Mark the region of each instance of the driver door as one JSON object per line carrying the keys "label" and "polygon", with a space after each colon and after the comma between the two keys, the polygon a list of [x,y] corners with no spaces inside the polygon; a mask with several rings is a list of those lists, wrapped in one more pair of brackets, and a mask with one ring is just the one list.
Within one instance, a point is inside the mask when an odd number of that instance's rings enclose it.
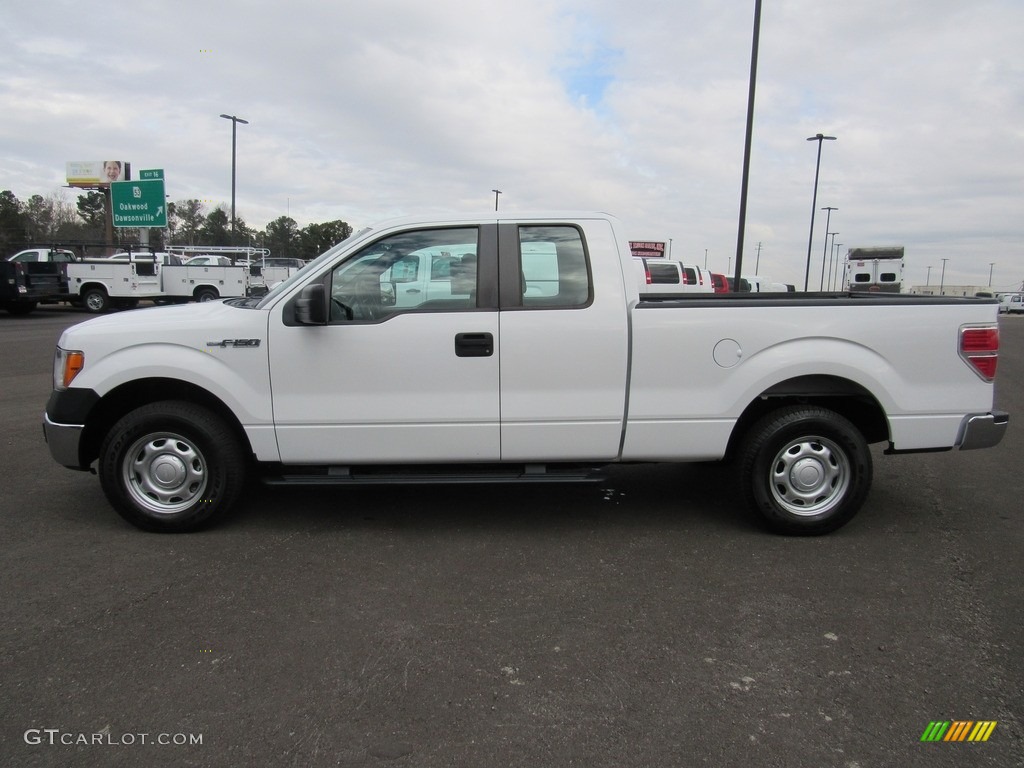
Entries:
{"label": "driver door", "polygon": [[[282,461],[287,464],[364,464],[497,461],[500,457],[496,226],[403,230],[379,239],[335,266],[326,280],[331,304],[329,323],[323,327],[288,324],[287,302],[279,306],[270,322],[269,345],[275,426]],[[445,299],[430,299],[430,292],[404,290],[431,274],[431,265],[441,258],[449,260],[451,275]]]}

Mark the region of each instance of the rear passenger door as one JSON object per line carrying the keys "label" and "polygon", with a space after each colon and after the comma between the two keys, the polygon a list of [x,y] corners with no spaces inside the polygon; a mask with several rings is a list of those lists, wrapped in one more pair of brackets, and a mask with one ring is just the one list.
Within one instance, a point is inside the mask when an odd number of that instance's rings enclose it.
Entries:
{"label": "rear passenger door", "polygon": [[[622,269],[610,223],[596,219],[583,225],[542,223],[500,224],[499,231],[500,312],[499,321],[501,452],[502,461],[609,461],[619,454],[625,398],[627,359],[627,318]],[[599,270],[592,262],[590,253],[602,251]]]}

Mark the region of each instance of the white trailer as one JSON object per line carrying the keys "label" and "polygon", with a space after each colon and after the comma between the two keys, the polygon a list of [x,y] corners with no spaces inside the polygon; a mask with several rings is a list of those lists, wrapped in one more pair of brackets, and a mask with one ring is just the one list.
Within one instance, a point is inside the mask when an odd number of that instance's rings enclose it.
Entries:
{"label": "white trailer", "polygon": [[848,252],[846,266],[846,281],[847,289],[853,291],[886,292],[895,293],[901,292],[904,270],[904,246],[892,247],[851,248]]}

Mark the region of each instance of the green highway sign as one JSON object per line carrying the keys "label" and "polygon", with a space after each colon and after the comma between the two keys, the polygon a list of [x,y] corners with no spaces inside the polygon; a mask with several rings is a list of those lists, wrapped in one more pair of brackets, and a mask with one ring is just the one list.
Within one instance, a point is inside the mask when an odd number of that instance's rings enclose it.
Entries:
{"label": "green highway sign", "polygon": [[164,169],[152,169],[150,170],[141,170],[139,173],[139,179],[142,180],[164,179]]}
{"label": "green highway sign", "polygon": [[144,227],[165,228],[167,224],[167,216],[164,179],[147,179],[135,181],[112,182],[110,186],[113,221],[113,227]]}

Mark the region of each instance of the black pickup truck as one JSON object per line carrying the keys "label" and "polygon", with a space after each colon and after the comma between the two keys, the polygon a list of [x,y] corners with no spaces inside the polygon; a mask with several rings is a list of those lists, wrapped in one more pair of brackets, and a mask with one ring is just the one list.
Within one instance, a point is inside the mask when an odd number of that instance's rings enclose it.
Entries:
{"label": "black pickup truck", "polygon": [[0,263],[0,308],[13,315],[24,315],[32,312],[40,302],[66,299],[67,292],[66,264],[77,259],[70,251],[39,248],[22,251]]}

